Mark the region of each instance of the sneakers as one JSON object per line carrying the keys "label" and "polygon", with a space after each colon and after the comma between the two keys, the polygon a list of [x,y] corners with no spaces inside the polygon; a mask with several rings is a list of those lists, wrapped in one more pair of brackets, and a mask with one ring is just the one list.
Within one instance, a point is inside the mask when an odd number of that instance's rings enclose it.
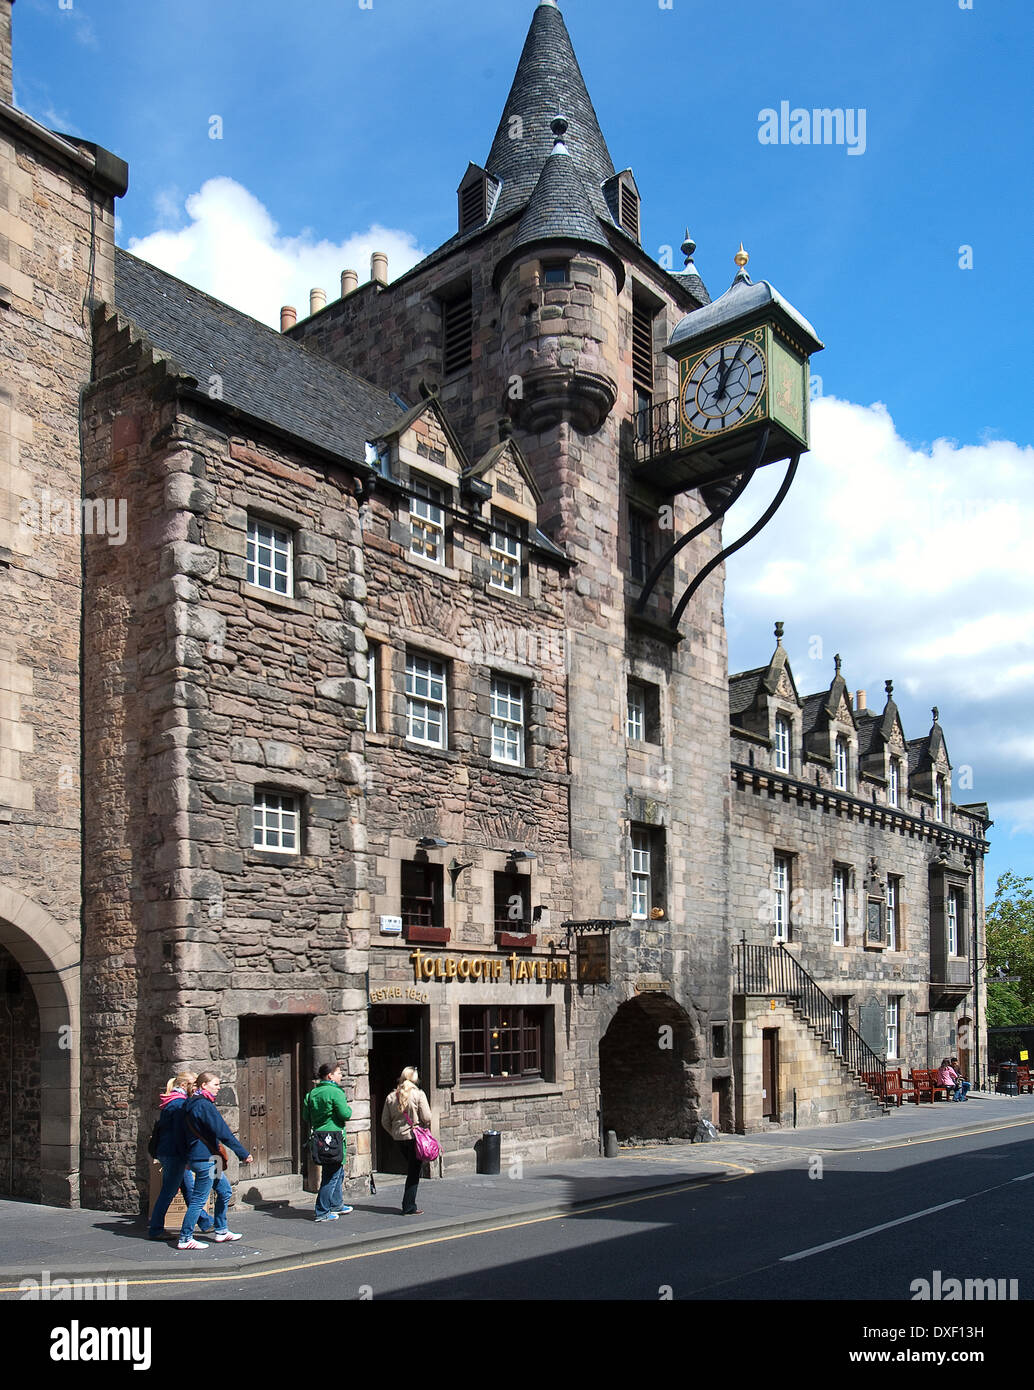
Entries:
{"label": "sneakers", "polygon": [[330,1221],[338,1219],[338,1212],[333,1212],[328,1214],[320,1216],[316,1216],[315,1220],[317,1223],[326,1221]]}
{"label": "sneakers", "polygon": [[345,1205],[337,1209],[334,1215],[341,1215],[350,1213],[354,1210],[352,1206]]}
{"label": "sneakers", "polygon": [[186,1240],[180,1239],[177,1245],[177,1250],[204,1250],[208,1249],[208,1245],[191,1238]]}
{"label": "sneakers", "polygon": [[414,1209],[409,1211],[403,1210],[402,1214],[411,1215],[420,1215],[424,1214],[423,1209]]}
{"label": "sneakers", "polygon": [[233,1232],[226,1229],[225,1231],[213,1232],[211,1238],[214,1242],[219,1243],[238,1240],[242,1238],[242,1234]]}

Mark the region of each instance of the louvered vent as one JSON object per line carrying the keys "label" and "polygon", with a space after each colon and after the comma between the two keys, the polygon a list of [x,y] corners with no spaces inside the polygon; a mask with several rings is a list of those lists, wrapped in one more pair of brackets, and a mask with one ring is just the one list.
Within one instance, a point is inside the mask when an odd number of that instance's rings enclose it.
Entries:
{"label": "louvered vent", "polygon": [[444,372],[446,377],[467,367],[472,359],[472,329],[473,325],[472,294],[468,292],[443,304]]}
{"label": "louvered vent", "polygon": [[653,323],[651,312],[639,304],[633,304],[632,335],[633,379],[636,385],[647,391],[653,391],[654,381]]}
{"label": "louvered vent", "polygon": [[469,184],[460,194],[460,232],[479,226],[485,222],[487,211],[486,203],[487,181],[483,178]]}
{"label": "louvered vent", "polygon": [[634,189],[623,182],[620,187],[620,223],[625,230],[638,241],[640,234],[640,200]]}

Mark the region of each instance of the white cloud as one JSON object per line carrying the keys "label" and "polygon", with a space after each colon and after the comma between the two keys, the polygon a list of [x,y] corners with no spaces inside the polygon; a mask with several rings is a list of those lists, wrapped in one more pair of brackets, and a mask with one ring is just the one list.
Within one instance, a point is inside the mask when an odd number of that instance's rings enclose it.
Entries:
{"label": "white cloud", "polygon": [[[1034,742],[1028,710],[1034,677],[1034,449],[998,439],[967,446],[943,438],[920,448],[901,438],[886,407],[821,398],[812,407],[812,451],[805,455],[788,498],[769,526],[728,563],[726,608],[732,670],[747,669],[768,660],[775,618],[787,622],[786,644],[802,694],[829,686],[835,651],[843,654],[845,680],[854,688],[868,688],[870,708],[882,708],[884,679],[892,678],[908,738],[929,730],[931,705],[938,704],[953,763],[973,766],[973,785],[960,800],[988,800],[999,823],[1012,822],[1025,835],[1034,829]],[[734,540],[761,514],[783,477],[781,464],[754,481],[730,516],[724,540]]]}
{"label": "white cloud", "polygon": [[[177,229],[164,229],[130,241],[129,251],[277,329],[281,305],[293,304],[301,317],[307,317],[311,287],[325,288],[330,302],[339,297],[341,270],[355,268],[362,283],[369,278],[370,253],[381,250],[389,256],[389,278],[396,279],[425,255],[408,232],[375,225],[336,244],[305,231],[295,236],[283,236],[267,208],[242,185],[226,176],[210,179],[184,201],[188,223]],[[179,208],[175,189],[159,192],[155,203],[162,221],[172,221]]]}

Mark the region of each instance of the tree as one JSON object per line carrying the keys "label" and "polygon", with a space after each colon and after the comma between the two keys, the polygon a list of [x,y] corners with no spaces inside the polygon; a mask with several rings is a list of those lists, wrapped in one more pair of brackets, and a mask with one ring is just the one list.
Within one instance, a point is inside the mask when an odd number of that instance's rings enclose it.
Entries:
{"label": "tree", "polygon": [[[986,916],[987,966],[987,1018],[989,1026],[1034,1025],[1034,886],[1034,877],[1021,877],[1008,871],[999,877],[993,902],[988,906]],[[1019,980],[1012,983],[995,983],[994,977],[997,973],[1018,976]]]}

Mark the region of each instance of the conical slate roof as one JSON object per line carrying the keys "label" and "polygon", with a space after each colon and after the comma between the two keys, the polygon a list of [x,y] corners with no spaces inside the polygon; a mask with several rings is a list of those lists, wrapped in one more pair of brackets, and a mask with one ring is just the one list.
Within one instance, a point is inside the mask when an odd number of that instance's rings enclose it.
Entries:
{"label": "conical slate roof", "polygon": [[575,158],[563,143],[559,143],[546,159],[534,190],[510,248],[511,252],[546,239],[572,239],[597,245],[610,253],[610,247],[593,206],[589,191],[577,167]]}
{"label": "conical slate roof", "polygon": [[[584,180],[593,210],[610,224],[613,220],[599,186],[616,172],[590,98],[562,14],[551,0],[537,7],[485,169],[503,185],[494,214],[494,221],[518,209],[532,197],[544,164],[552,150],[551,121],[561,110],[569,122],[572,157]],[[520,129],[520,138],[514,138],[515,129]]]}

